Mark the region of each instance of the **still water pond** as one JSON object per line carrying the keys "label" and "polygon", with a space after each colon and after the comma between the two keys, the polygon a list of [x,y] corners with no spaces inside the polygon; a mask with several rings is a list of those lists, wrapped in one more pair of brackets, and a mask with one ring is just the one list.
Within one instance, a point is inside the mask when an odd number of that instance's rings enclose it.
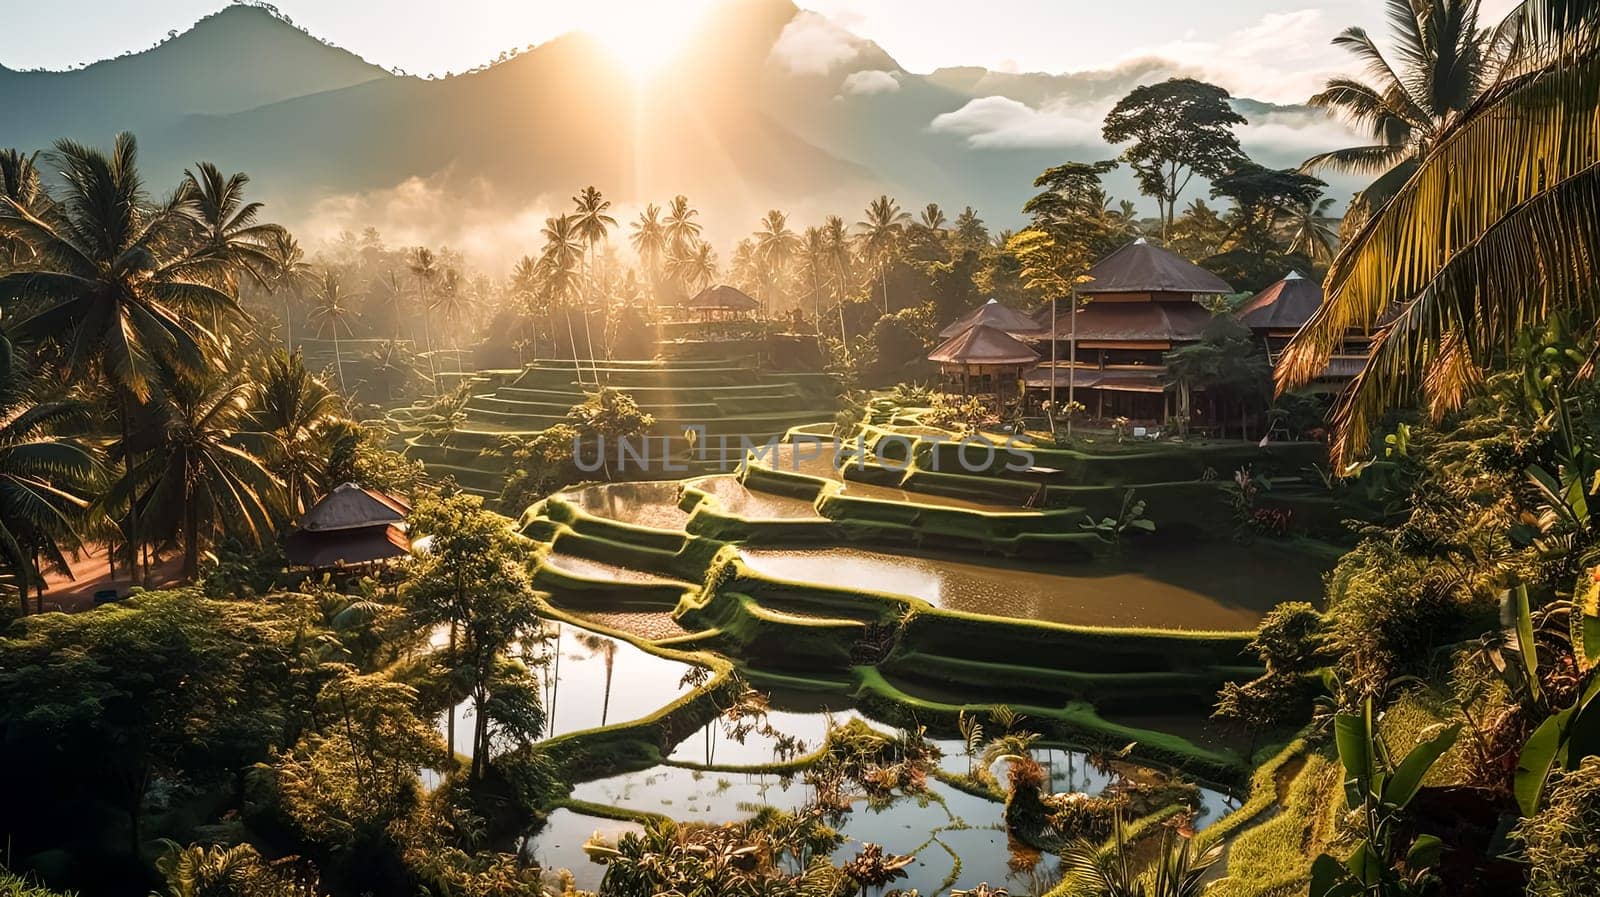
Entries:
{"label": "still water pond", "polygon": [[1196,630],[1243,630],[1255,627],[1267,611],[1284,600],[1320,600],[1322,565],[1275,549],[1217,542],[1124,553],[1115,564],[1062,566],[1011,562],[1003,567],[958,560],[846,548],[814,549],[741,549],[741,556],[752,569],[769,576],[839,588],[864,588],[918,598],[951,610],[1070,624],[1109,627],[1157,627]]}

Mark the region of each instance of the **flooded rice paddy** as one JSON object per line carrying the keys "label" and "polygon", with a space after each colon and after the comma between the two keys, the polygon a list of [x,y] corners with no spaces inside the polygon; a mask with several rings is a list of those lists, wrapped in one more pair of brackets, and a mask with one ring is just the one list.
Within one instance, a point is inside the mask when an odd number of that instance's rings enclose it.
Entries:
{"label": "flooded rice paddy", "polygon": [[847,589],[861,588],[918,598],[950,610],[1099,627],[1157,627],[1194,630],[1241,630],[1255,627],[1267,611],[1284,600],[1315,600],[1322,594],[1320,566],[1278,551],[1255,551],[1228,541],[1146,551],[1128,550],[1113,564],[1061,566],[1015,562],[1000,566],[948,558],[847,548],[807,549],[742,548],[741,556],[753,570],[773,577]]}

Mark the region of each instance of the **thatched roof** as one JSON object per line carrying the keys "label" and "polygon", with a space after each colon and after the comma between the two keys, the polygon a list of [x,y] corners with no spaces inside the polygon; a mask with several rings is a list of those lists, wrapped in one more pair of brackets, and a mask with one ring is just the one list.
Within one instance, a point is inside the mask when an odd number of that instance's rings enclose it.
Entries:
{"label": "thatched roof", "polygon": [[1079,291],[1086,296],[1115,293],[1171,293],[1201,295],[1219,295],[1233,293],[1232,287],[1218,277],[1170,251],[1151,244],[1142,237],[1106,257],[1089,271],[1093,281],[1085,284]]}
{"label": "thatched roof", "polygon": [[928,356],[930,361],[945,364],[1006,366],[1011,365],[1028,365],[1037,362],[1040,357],[1036,351],[1003,331],[980,323],[951,338],[937,348]]}
{"label": "thatched roof", "polygon": [[984,304],[975,309],[940,331],[939,336],[945,339],[951,338],[979,324],[986,325],[1015,336],[1026,337],[1038,337],[1048,333],[1048,326],[1041,327],[1038,321],[991,298]]}
{"label": "thatched roof", "polygon": [[344,483],[321,499],[301,517],[295,530],[309,532],[325,532],[360,528],[381,524],[403,522],[411,509],[404,501],[377,491],[363,488],[353,483]]}
{"label": "thatched roof", "polygon": [[[1205,308],[1194,302],[1147,303],[1143,302],[1100,302],[1090,301],[1077,311],[1076,339],[1080,342],[1172,343],[1195,341],[1200,338],[1212,316]],[[1068,340],[1072,332],[1072,310],[1061,312],[1056,331],[1059,339]]]}
{"label": "thatched roof", "polygon": [[1320,284],[1291,271],[1286,277],[1252,297],[1235,312],[1243,323],[1255,330],[1297,330],[1306,324],[1323,302],[1323,291]]}
{"label": "thatched roof", "polygon": [[290,534],[285,544],[285,556],[290,565],[318,568],[352,565],[406,556],[411,550],[410,537],[396,524],[380,524],[332,531],[316,531],[296,530]]}
{"label": "thatched roof", "polygon": [[684,308],[695,310],[733,310],[746,311],[755,310],[760,307],[756,300],[738,289],[725,285],[716,285],[703,290],[683,305]]}
{"label": "thatched roof", "polygon": [[1166,371],[1164,367],[1153,367],[1142,369],[1125,368],[1104,370],[1079,368],[1074,376],[1069,367],[1059,366],[1053,369],[1047,366],[1042,366],[1027,373],[1023,380],[1029,388],[1048,389],[1053,378],[1058,391],[1071,385],[1078,389],[1097,389],[1120,392],[1158,393],[1166,390]]}

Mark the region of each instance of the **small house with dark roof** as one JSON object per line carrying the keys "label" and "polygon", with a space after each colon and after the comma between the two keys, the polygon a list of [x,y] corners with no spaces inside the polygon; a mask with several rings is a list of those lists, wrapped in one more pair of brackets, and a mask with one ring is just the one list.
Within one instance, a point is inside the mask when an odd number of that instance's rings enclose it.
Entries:
{"label": "small house with dark roof", "polygon": [[760,309],[760,303],[739,289],[726,285],[716,285],[703,290],[681,306],[688,312],[704,321],[729,320],[745,316]]}
{"label": "small house with dark roof", "polygon": [[290,565],[318,569],[367,564],[408,555],[412,546],[405,525],[411,507],[402,499],[346,482],[333,490],[304,513],[286,539],[285,554]]}
{"label": "small house with dark roof", "polygon": [[[1092,415],[1162,422],[1178,407],[1166,374],[1165,355],[1173,349],[1200,339],[1213,315],[1200,300],[1232,294],[1233,288],[1225,281],[1176,254],[1140,238],[1111,253],[1088,272],[1091,279],[1079,288],[1079,306],[1074,312],[1069,301],[1060,303],[1056,326],[1055,364],[1040,366],[1026,377],[1028,388],[1048,394],[1053,380],[1058,401],[1071,383],[1076,398]],[[1069,363],[1076,341],[1076,367]]]}
{"label": "small house with dark roof", "polygon": [[929,360],[938,364],[945,377],[947,391],[955,392],[958,385],[961,395],[994,393],[997,406],[1003,407],[1007,389],[1015,391],[1017,382],[1024,372],[1038,363],[1040,356],[1034,349],[1002,330],[982,323],[971,326],[947,340],[928,355]]}
{"label": "small house with dark roof", "polygon": [[1016,337],[1025,338],[1041,338],[1047,336],[1049,331],[1048,318],[1043,325],[1028,315],[1004,305],[992,298],[938,332],[941,339],[950,339],[977,325],[986,325]]}
{"label": "small house with dark roof", "polygon": [[[1324,294],[1321,283],[1291,271],[1287,276],[1248,299],[1235,313],[1265,343],[1269,358],[1274,365],[1289,342],[1323,304]],[[1316,381],[1324,389],[1330,386],[1342,387],[1364,368],[1370,347],[1370,336],[1352,332],[1346,336],[1341,345],[1333,354],[1325,371]]]}

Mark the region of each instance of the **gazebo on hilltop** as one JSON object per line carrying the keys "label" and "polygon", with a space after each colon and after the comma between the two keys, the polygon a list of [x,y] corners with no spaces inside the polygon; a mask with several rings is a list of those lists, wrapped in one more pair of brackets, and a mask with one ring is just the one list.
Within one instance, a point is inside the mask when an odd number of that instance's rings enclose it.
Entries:
{"label": "gazebo on hilltop", "polygon": [[411,554],[411,542],[405,525],[411,507],[402,499],[346,482],[325,495],[302,516],[285,541],[285,555],[290,565],[318,569],[370,564]]}
{"label": "gazebo on hilltop", "polygon": [[739,289],[723,284],[706,288],[687,301],[682,307],[688,313],[697,317],[704,322],[737,320],[760,310],[760,303]]}

